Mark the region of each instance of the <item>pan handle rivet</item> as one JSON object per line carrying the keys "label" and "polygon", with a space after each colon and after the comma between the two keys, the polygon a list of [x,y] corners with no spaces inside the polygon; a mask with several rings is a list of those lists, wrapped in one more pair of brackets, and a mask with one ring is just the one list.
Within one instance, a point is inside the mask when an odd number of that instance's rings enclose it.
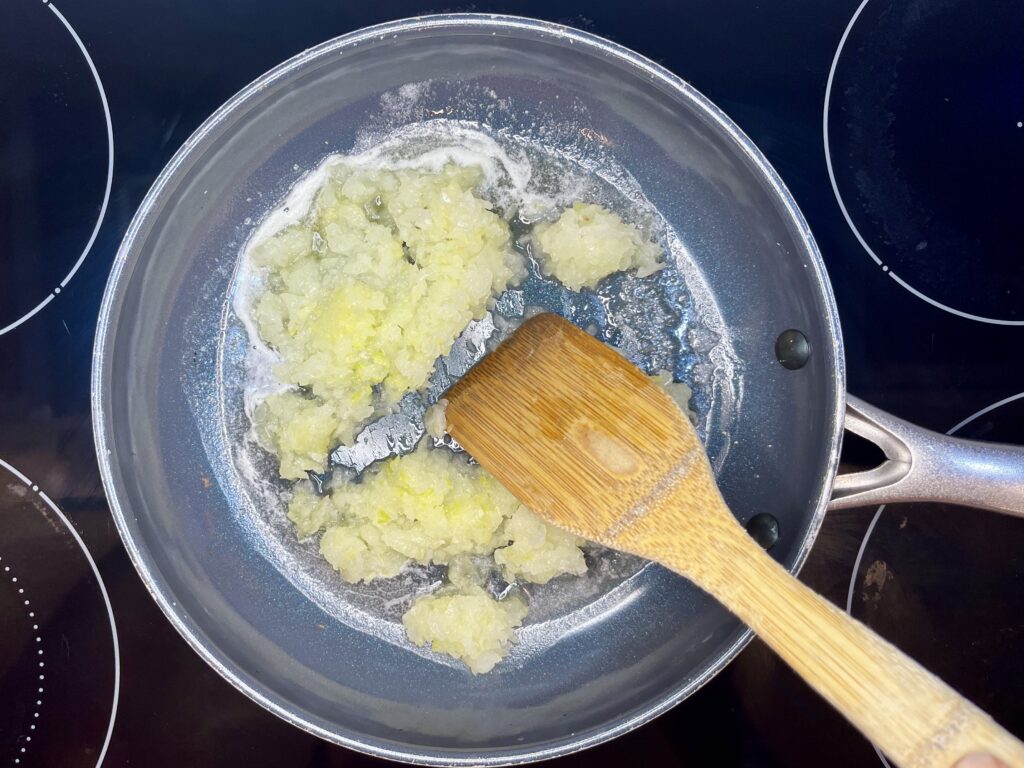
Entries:
{"label": "pan handle rivet", "polygon": [[800,330],[790,329],[781,333],[778,337],[775,344],[775,356],[786,369],[795,370],[802,368],[807,362],[810,356],[810,345],[806,336]]}
{"label": "pan handle rivet", "polygon": [[777,519],[773,515],[766,513],[759,513],[751,518],[746,525],[746,529],[751,537],[766,550],[771,548],[778,541],[780,534],[779,524]]}

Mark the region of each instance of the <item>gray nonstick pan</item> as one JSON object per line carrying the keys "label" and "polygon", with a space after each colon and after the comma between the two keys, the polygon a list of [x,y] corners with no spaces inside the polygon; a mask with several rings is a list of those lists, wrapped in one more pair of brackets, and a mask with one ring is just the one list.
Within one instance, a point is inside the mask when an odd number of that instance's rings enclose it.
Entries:
{"label": "gray nonstick pan", "polygon": [[[575,752],[635,728],[692,694],[728,663],[751,637],[747,629],[697,588],[653,565],[597,552],[586,588],[538,593],[536,610],[512,654],[487,675],[477,676],[407,644],[380,587],[344,585],[277,522],[284,514],[258,494],[239,448],[247,339],[233,305],[238,257],[259,222],[324,158],[427,119],[478,126],[497,138],[545,147],[587,166],[611,191],[654,210],[672,266],[645,282],[612,278],[598,301],[561,294],[538,278],[521,286],[518,306],[544,305],[591,329],[649,370],[667,368],[694,386],[693,407],[726,501],[743,523],[762,512],[777,520],[779,536],[770,553],[794,573],[802,565],[828,508],[930,498],[1021,515],[1024,510],[1024,453],[1016,448],[963,442],[914,428],[846,395],[842,343],[833,295],[814,240],[791,196],[758,150],[721,111],[679,78],[629,50],[583,32],[543,22],[502,16],[446,15],[393,22],[340,37],[294,57],[249,85],[208,119],[171,160],[137,211],[116,257],[98,324],[92,384],[97,453],[112,513],[134,565],[164,613],[193,648],[233,685],[283,719],[328,740],[377,756],[436,765],[516,764]],[[889,460],[871,472],[836,477],[843,426],[881,445]],[[475,326],[485,336],[501,324]]]}

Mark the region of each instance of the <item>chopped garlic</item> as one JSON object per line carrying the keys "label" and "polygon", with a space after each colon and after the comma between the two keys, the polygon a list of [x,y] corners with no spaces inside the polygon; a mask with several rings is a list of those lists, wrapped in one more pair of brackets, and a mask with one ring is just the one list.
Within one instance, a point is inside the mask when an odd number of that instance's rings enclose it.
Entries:
{"label": "chopped garlic", "polygon": [[587,567],[580,547],[585,541],[548,523],[523,506],[519,507],[505,525],[505,534],[511,541],[511,545],[495,550],[494,555],[495,562],[503,568],[505,579],[511,582],[519,578],[542,585],[557,575],[565,573],[580,575],[586,572]]}
{"label": "chopped garlic", "polygon": [[[281,359],[274,372],[281,382],[306,390],[308,396],[295,391],[256,410],[254,419],[259,440],[279,457],[283,478],[300,478],[306,470],[323,471],[329,449],[352,440],[356,429],[375,412],[375,388],[380,392],[381,406],[394,405],[406,392],[424,386],[437,358],[447,353],[456,337],[471,320],[483,318],[488,302],[520,275],[521,259],[510,246],[508,224],[472,191],[480,181],[480,170],[451,165],[438,172],[414,170],[361,170],[338,164],[317,194],[311,215],[250,250],[251,265],[264,270],[268,290],[256,299],[253,312],[260,337],[278,351]],[[292,415],[325,414],[320,431]]]}
{"label": "chopped garlic", "polygon": [[632,269],[642,278],[663,268],[661,248],[642,234],[637,228],[623,221],[618,215],[594,204],[577,203],[563,213],[555,223],[537,225],[534,231],[534,238],[539,247],[538,255],[544,268],[572,291],[585,287],[594,288],[600,280],[615,272]]}
{"label": "chopped garlic", "polygon": [[[487,554],[506,542],[502,537],[502,523],[519,506],[514,497],[480,467],[445,449],[435,449],[422,442],[414,452],[391,460],[369,473],[360,483],[343,483],[334,488],[332,499],[342,518],[375,528],[379,533],[375,543],[382,548],[417,562],[445,564],[453,557],[468,554]],[[345,577],[349,581],[374,578],[353,566]]]}
{"label": "chopped garlic", "polygon": [[298,538],[303,539],[318,532],[325,527],[339,522],[339,514],[331,499],[325,496],[319,496],[313,491],[310,483],[300,483],[293,488],[291,500],[288,507],[288,517],[295,525]]}
{"label": "chopped garlic", "polygon": [[447,399],[440,399],[438,402],[428,408],[424,416],[424,424],[427,434],[434,439],[442,439],[447,432],[447,427],[445,414],[448,403]]}
{"label": "chopped garlic", "polygon": [[[250,263],[261,271],[266,289],[253,303],[253,319],[262,339],[280,354],[274,375],[289,388],[259,402],[252,417],[258,440],[279,457],[281,477],[295,480],[328,469],[328,453],[337,445],[350,443],[362,423],[427,382],[437,358],[448,353],[455,338],[471,320],[482,318],[491,299],[519,278],[523,264],[510,245],[508,224],[474,193],[480,170],[450,165],[440,171],[359,169],[341,163],[332,168],[305,220],[287,227],[250,250]],[[327,496],[317,495],[308,481],[295,484],[287,511],[300,539],[319,533],[320,554],[350,583],[394,577],[410,562],[448,564],[447,584],[436,593],[418,598],[402,618],[410,641],[464,661],[474,673],[485,673],[504,657],[528,611],[519,596],[496,601],[485,590],[494,559],[506,580],[543,584],[560,574],[586,573],[581,539],[550,525],[522,505],[486,471],[447,450],[434,449],[424,441],[414,451],[371,468],[359,482],[337,482]],[[661,249],[633,226],[599,205],[576,203],[554,222],[537,225],[533,237],[543,268],[573,290],[590,287],[614,272],[633,269],[642,277],[663,268]],[[423,423],[429,436],[440,440],[447,431],[444,399],[427,409]],[[687,410],[690,390],[664,373],[653,377]]]}
{"label": "chopped garlic", "polygon": [[527,613],[527,605],[517,598],[508,598],[499,602],[492,599],[483,589],[475,587],[464,593],[445,595],[429,595],[419,598],[402,618],[410,640],[418,645],[430,644],[435,652],[444,653],[462,660],[475,675],[489,672],[505,655],[515,636],[515,629],[520,626]]}

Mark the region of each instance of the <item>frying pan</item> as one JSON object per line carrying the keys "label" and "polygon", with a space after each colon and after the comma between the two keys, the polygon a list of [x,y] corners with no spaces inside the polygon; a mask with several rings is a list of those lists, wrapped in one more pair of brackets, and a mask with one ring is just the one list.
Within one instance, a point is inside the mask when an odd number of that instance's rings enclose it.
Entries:
{"label": "frying pan", "polygon": [[[533,632],[532,650],[478,677],[363,627],[295,583],[279,558],[269,557],[244,509],[244,482],[226,444],[233,415],[222,399],[227,362],[245,352],[246,339],[229,332],[232,288],[239,252],[257,223],[300,176],[332,151],[352,148],[360,130],[382,117],[382,94],[403,94],[402,85],[428,81],[455,90],[484,90],[517,105],[515,110],[485,114],[473,98],[432,105],[447,115],[515,132],[576,125],[628,172],[680,239],[673,258],[705,291],[733,356],[731,400],[714,387],[704,393],[702,425],[725,498],[742,522],[761,512],[775,517],[781,534],[771,553],[792,572],[802,565],[827,508],[929,498],[1020,514],[1024,508],[1024,457],[1018,448],[967,443],[917,429],[846,396],[842,344],[833,294],[811,233],[786,188],[758,150],[721,111],[673,74],[613,43],[564,26],[504,16],[444,15],[394,22],[346,35],[303,53],[256,80],[211,116],[171,160],[142,203],[119,249],[102,304],[95,349],[92,406],[99,463],[114,519],[135,566],[157,603],[189,644],[227,680],[273,713],[325,739],[378,756],[436,765],[520,763],[574,752],[635,728],[696,691],[734,657],[751,636],[747,629],[698,589],[656,567],[645,567],[571,612],[565,633],[556,621]],[[845,418],[846,427],[882,445],[889,460],[873,471],[835,478]]]}

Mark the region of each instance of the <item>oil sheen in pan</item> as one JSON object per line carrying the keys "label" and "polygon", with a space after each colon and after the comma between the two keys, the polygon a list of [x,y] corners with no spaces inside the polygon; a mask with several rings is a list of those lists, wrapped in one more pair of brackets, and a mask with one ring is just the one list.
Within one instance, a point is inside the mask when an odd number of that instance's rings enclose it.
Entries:
{"label": "oil sheen in pan", "polygon": [[[332,455],[333,472],[355,474],[377,461],[409,451],[424,437],[423,412],[459,377],[533,312],[556,311],[608,342],[649,373],[666,370],[692,386],[699,431],[717,468],[725,460],[739,398],[738,367],[727,332],[703,278],[693,267],[680,238],[649,203],[630,174],[606,157],[596,162],[527,137],[490,133],[478,126],[437,119],[425,124],[412,124],[374,142],[354,158],[358,163],[428,167],[450,161],[475,163],[485,167],[487,195],[503,213],[514,211],[512,234],[529,270],[522,283],[500,295],[488,315],[466,328],[448,355],[439,360],[424,392],[407,394],[395,410],[366,426],[352,446],[338,448]],[[256,396],[275,386],[267,371],[274,354],[262,345],[248,319],[249,299],[260,288],[258,276],[247,271],[243,249],[221,328],[217,395],[222,427],[207,438],[207,452],[231,457],[229,462],[215,462],[228,476],[218,478],[229,499],[236,522],[245,529],[254,549],[273,563],[284,577],[332,618],[442,663],[456,665],[455,660],[417,648],[406,640],[400,617],[417,596],[438,587],[444,574],[440,567],[412,566],[396,578],[355,585],[346,584],[319,554],[315,539],[298,543],[281,494],[288,486],[276,479],[276,460],[255,443],[247,413]],[[595,291],[573,292],[543,275],[524,237],[533,213],[576,200],[594,201],[647,228],[665,249],[668,268],[646,278],[620,274],[604,280]],[[556,639],[641,596],[645,561],[592,546],[587,552],[588,572],[584,577],[559,577],[543,586],[528,586],[531,611],[505,664],[542,651]],[[304,213],[322,177],[322,167],[305,178],[254,231],[248,242],[257,241]],[[448,438],[438,444],[459,451]]]}

